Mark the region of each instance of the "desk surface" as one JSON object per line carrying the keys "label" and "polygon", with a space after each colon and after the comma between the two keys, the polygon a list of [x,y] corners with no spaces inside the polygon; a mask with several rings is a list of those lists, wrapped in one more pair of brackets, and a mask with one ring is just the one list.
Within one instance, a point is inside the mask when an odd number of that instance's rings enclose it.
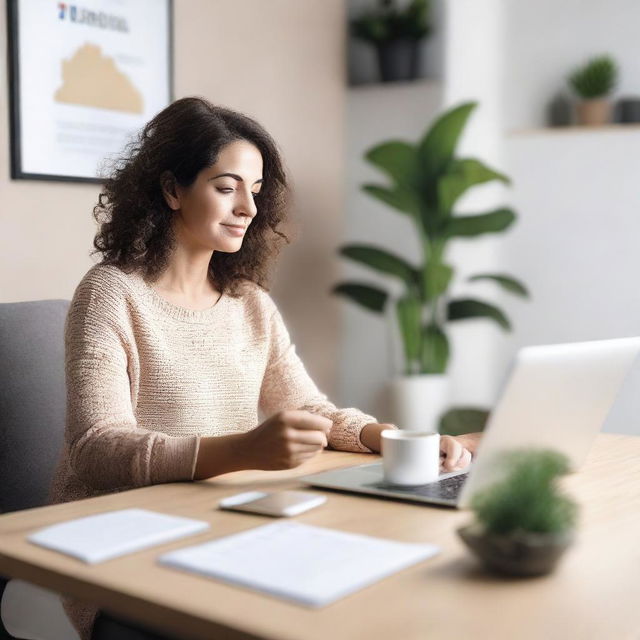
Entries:
{"label": "desk surface", "polygon": [[[320,610],[310,610],[262,594],[158,566],[154,559],[165,551],[194,544],[272,522],[270,518],[216,510],[217,502],[224,496],[255,488],[267,490],[302,487],[296,476],[375,460],[371,455],[326,451],[296,470],[281,472],[238,472],[203,482],[160,485],[77,502],[0,515],[0,574],[18,577],[57,591],[93,601],[106,610],[178,633],[185,638],[261,638],[275,640],[474,638],[563,639],[640,639],[640,437],[599,435],[583,471],[566,479],[566,488],[581,504],[578,539],[553,576],[524,580],[497,578],[483,573],[455,535],[455,528],[471,520],[469,512],[328,492],[327,504],[294,519],[300,522],[402,541],[435,543],[443,549],[440,555],[385,579]],[[29,544],[24,536],[43,526],[86,515],[134,506],[206,520],[213,526],[209,532],[93,566]]]}

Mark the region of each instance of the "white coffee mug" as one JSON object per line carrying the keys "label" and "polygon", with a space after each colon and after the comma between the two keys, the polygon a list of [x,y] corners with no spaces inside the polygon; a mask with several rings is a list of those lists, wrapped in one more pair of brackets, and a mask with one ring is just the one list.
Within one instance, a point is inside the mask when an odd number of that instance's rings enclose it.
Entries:
{"label": "white coffee mug", "polygon": [[440,465],[440,434],[430,431],[383,430],[381,436],[381,451],[383,459],[384,480],[388,483],[398,485],[420,485],[436,481],[439,477]]}

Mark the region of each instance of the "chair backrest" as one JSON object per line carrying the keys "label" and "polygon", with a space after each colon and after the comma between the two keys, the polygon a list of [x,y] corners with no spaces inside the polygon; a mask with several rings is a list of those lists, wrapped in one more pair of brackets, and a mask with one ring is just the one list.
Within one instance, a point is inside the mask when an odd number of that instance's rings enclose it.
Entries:
{"label": "chair backrest", "polygon": [[0,304],[0,513],[34,507],[46,504],[53,474],[63,442],[65,423],[64,324],[69,304],[65,299]]}

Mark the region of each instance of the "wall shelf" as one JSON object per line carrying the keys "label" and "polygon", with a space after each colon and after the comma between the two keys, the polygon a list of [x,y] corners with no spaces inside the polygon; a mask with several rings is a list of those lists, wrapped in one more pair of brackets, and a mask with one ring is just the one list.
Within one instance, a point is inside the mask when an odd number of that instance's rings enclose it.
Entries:
{"label": "wall shelf", "polygon": [[626,124],[618,123],[611,123],[603,126],[594,126],[576,125],[553,127],[545,127],[507,131],[505,135],[509,138],[524,137],[547,135],[555,136],[562,135],[588,135],[606,133],[618,133],[635,132],[640,131],[640,123],[630,123]]}
{"label": "wall shelf", "polygon": [[376,82],[352,84],[347,86],[349,93],[360,93],[382,91],[388,92],[399,91],[407,91],[413,89],[440,89],[442,86],[442,81],[438,78],[431,78],[420,78],[413,80],[389,82]]}

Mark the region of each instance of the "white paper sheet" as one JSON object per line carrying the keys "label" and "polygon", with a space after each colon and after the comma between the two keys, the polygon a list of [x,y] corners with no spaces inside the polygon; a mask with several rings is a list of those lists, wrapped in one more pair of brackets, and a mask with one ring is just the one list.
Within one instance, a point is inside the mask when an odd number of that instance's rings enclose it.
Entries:
{"label": "white paper sheet", "polygon": [[207,530],[211,526],[208,522],[164,514],[142,509],[133,508],[108,512],[81,518],[50,526],[35,532],[26,538],[30,542],[69,555],[91,564],[111,559],[128,553],[171,541]]}
{"label": "white paper sheet", "polygon": [[181,549],[163,555],[158,559],[161,564],[193,572],[250,588],[312,607],[321,607],[387,576],[435,555],[440,549],[434,545],[402,543],[291,522],[278,522],[202,544]]}

